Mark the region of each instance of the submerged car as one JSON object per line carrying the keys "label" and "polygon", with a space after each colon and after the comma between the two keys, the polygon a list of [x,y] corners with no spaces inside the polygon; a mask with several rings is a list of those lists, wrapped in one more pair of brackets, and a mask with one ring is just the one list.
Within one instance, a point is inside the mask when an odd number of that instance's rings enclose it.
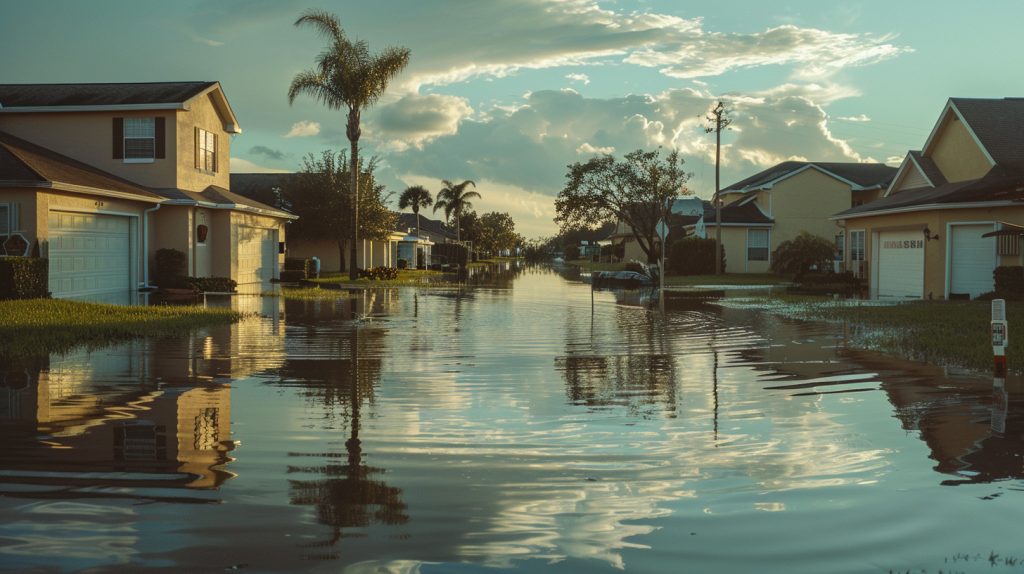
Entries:
{"label": "submerged car", "polygon": [[592,273],[591,278],[593,287],[598,288],[606,287],[609,288],[635,288],[652,285],[654,281],[650,276],[634,271],[599,271]]}

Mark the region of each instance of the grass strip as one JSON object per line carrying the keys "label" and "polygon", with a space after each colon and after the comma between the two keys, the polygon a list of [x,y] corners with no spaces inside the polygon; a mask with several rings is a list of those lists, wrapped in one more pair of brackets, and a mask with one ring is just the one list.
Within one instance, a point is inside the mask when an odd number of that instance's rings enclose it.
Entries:
{"label": "grass strip", "polygon": [[318,287],[306,288],[295,288],[283,287],[275,291],[266,291],[260,294],[264,297],[281,298],[288,300],[334,300],[346,298],[352,295],[347,291],[336,289],[326,289]]}
{"label": "grass strip", "polygon": [[[852,345],[938,365],[960,367],[983,372],[991,370],[993,361],[990,334],[990,301],[916,301],[893,304],[881,304],[875,301],[836,301],[810,296],[784,296],[752,300],[753,306],[773,313],[802,319],[844,323],[850,326],[850,341]],[[1010,368],[1015,372],[1024,372],[1024,316],[1024,302],[1007,302],[1007,317],[1010,335],[1007,353]]]}
{"label": "grass strip", "polygon": [[228,308],[208,308],[197,306],[124,306],[51,299],[0,301],[0,357],[13,357],[65,351],[76,346],[98,347],[129,338],[148,336],[166,336],[185,333],[201,327],[234,323],[246,315]]}

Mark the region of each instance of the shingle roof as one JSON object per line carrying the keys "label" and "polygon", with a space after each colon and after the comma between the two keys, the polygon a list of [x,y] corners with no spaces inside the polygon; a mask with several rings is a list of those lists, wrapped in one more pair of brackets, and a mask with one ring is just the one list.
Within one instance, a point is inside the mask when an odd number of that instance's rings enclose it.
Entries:
{"label": "shingle roof", "polygon": [[998,163],[1020,166],[1024,165],[1024,98],[983,99],[971,98],[951,98],[951,101],[994,160]]}
{"label": "shingle roof", "polygon": [[921,150],[910,150],[910,154],[925,173],[926,177],[936,186],[946,183],[947,181],[945,177],[934,162],[932,158],[923,156]]}
{"label": "shingle roof", "polygon": [[44,84],[0,84],[0,109],[11,107],[121,105],[160,104],[182,103],[217,83],[205,80],[205,82],[110,83]]}
{"label": "shingle roof", "polygon": [[[773,219],[767,216],[759,209],[754,201],[749,201],[748,198],[742,198],[722,207],[721,220],[723,224],[768,224],[775,223]],[[708,201],[705,205],[704,220],[706,226],[715,225],[716,221],[716,216],[715,209]]]}
{"label": "shingle roof", "polygon": [[874,163],[786,161],[771,167],[725,188],[721,191],[741,191],[757,188],[796,171],[810,165],[814,165],[838,176],[853,182],[862,187],[885,187],[890,183],[896,172],[896,168],[884,164]]}
{"label": "shingle roof", "polygon": [[124,179],[4,132],[0,132],[0,182],[9,185],[20,182],[37,183],[61,183],[132,195],[142,200],[160,200],[160,196],[143,187]]}
{"label": "shingle roof", "polygon": [[951,183],[947,182],[937,186],[904,190],[865,204],[838,213],[833,218],[838,219],[867,215],[880,211],[926,205],[998,201],[1024,201],[1024,172],[997,165],[982,178]]}
{"label": "shingle roof", "polygon": [[[210,185],[201,192],[197,192],[175,188],[162,188],[154,190],[166,199],[193,201],[199,203],[211,203],[225,205],[229,204],[251,208],[277,215],[290,216],[291,214],[286,210],[231,191],[215,185]],[[231,180],[234,181],[234,175]]]}
{"label": "shingle roof", "polygon": [[[420,217],[420,228],[422,232],[427,232],[454,240],[457,236],[441,221],[431,219],[421,214]],[[416,215],[412,213],[404,212],[397,213],[398,218],[397,229],[403,231],[416,228]]]}

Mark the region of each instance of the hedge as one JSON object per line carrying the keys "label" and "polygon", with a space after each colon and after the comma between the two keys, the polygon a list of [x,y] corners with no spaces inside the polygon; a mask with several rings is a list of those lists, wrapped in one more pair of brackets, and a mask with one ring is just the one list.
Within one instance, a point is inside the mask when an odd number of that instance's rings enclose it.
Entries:
{"label": "hedge", "polygon": [[436,244],[433,248],[433,256],[441,259],[443,263],[447,263],[450,265],[455,265],[466,266],[469,257],[467,248],[462,245],[451,243],[445,244]]}
{"label": "hedge", "polygon": [[384,266],[378,266],[359,270],[359,276],[372,280],[394,280],[398,278],[398,269]]}
{"label": "hedge", "polygon": [[173,249],[157,249],[155,256],[155,268],[153,274],[153,279],[156,284],[162,287],[172,287],[174,283],[178,282],[185,272],[187,264],[187,257],[185,253],[181,251]]}
{"label": "hedge", "polygon": [[995,293],[997,297],[1013,300],[1018,300],[1024,297],[1024,267],[1018,266],[1000,266],[995,269],[993,273],[995,286]]}
{"label": "hedge", "polygon": [[159,286],[166,289],[188,289],[199,292],[234,292],[237,286],[237,282],[227,277],[186,277],[180,276],[172,280],[165,282]]}
{"label": "hedge", "polygon": [[44,298],[49,296],[48,283],[48,259],[42,258],[12,257],[0,256],[0,300],[9,299],[21,299]]}
{"label": "hedge", "polygon": [[[667,255],[666,267],[669,274],[678,275],[698,275],[713,274],[715,270],[714,260],[715,252],[715,240],[710,238],[686,237],[670,243]],[[721,262],[722,272],[726,271],[726,262],[723,248]]]}
{"label": "hedge", "polygon": [[840,294],[846,296],[856,295],[863,290],[863,283],[861,279],[854,276],[852,272],[848,271],[841,273],[811,273],[805,274],[798,279],[798,284],[786,289],[791,292],[805,294]]}

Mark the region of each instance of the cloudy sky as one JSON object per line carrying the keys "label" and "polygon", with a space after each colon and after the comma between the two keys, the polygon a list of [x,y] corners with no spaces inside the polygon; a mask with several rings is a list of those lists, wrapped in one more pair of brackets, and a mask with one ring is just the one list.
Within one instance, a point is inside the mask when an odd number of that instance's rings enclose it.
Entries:
{"label": "cloudy sky", "polygon": [[3,0],[0,26],[0,81],[7,83],[220,80],[244,130],[232,142],[232,171],[294,171],[305,154],[346,147],[343,116],[302,97],[290,107],[285,93],[293,75],[311,66],[324,41],[311,30],[292,25],[304,9],[321,8],[336,13],[350,37],[367,40],[372,50],[398,44],[412,50],[411,63],[377,106],[364,115],[362,149],[381,158],[381,180],[396,193],[415,183],[437,191],[441,179],[477,181],[477,211],[510,211],[525,236],[555,233],[553,199],[564,184],[566,165],[600,153],[620,154],[640,148],[680,148],[692,174],[690,189],[705,198],[714,190],[714,139],[702,131],[704,113],[721,97],[732,111],[735,128],[724,136],[722,186],[786,159],[898,162],[907,149],[920,147],[948,96],[985,97],[1024,96],[1024,68],[1017,29],[1024,16],[1020,0],[986,0],[970,5],[948,1],[745,2],[474,0],[219,0],[147,1]]}

